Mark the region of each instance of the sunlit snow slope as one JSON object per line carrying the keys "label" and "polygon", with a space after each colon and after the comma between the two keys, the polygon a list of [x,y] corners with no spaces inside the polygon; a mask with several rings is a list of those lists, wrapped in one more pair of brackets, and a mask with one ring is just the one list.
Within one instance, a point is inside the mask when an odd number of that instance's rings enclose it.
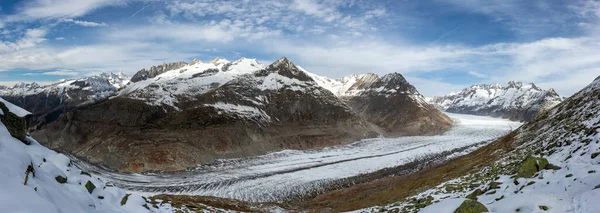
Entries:
{"label": "sunlit snow slope", "polygon": [[131,190],[150,194],[167,193],[194,195],[204,195],[239,199],[249,201],[283,201],[309,193],[337,180],[375,171],[385,168],[400,166],[423,156],[454,150],[458,148],[468,148],[444,157],[453,157],[467,153],[475,148],[503,135],[518,127],[521,123],[487,117],[467,115],[449,114],[454,119],[458,121],[455,127],[443,135],[435,136],[417,136],[411,137],[366,139],[347,145],[307,151],[288,150],[250,158],[221,160],[216,163],[200,167],[193,171],[164,174],[116,174],[82,162],[77,162],[86,169],[100,171],[104,177],[112,181],[116,185]]}
{"label": "sunlit snow slope", "polygon": [[[69,158],[46,148],[30,137],[26,139],[30,144],[30,146],[11,136],[6,125],[0,122],[0,212],[34,212],[55,213],[108,212],[151,212],[143,206],[147,202],[139,195],[131,195],[126,203],[121,206],[121,200],[127,194],[124,190],[107,184],[103,179],[80,170],[71,163]],[[27,115],[26,111],[11,104],[0,98],[0,102],[7,106],[9,112],[4,112],[0,108],[0,117],[5,116],[10,112],[20,117]],[[26,174],[27,169],[31,172]]]}

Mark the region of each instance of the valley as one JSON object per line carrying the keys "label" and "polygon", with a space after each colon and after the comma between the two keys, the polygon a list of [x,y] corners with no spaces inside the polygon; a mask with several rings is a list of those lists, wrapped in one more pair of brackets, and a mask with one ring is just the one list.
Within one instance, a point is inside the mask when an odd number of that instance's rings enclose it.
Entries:
{"label": "valley", "polygon": [[522,123],[489,117],[446,113],[457,122],[447,133],[435,136],[411,136],[395,138],[377,138],[365,139],[346,145],[313,150],[286,150],[253,157],[220,160],[188,171],[168,173],[117,173],[73,158],[76,165],[100,176],[119,187],[145,195],[172,194],[211,196],[254,202],[283,202],[315,195],[344,180],[360,181],[360,176],[380,170],[404,165],[416,160],[439,154],[436,159],[448,159],[466,154],[502,136],[519,127]]}

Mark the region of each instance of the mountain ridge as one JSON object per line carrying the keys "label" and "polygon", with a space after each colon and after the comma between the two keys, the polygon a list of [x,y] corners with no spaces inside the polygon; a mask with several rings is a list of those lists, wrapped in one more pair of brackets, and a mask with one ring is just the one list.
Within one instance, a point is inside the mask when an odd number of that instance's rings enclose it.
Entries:
{"label": "mountain ridge", "polygon": [[450,93],[449,95],[427,98],[426,100],[440,109],[448,112],[490,116],[506,118],[513,120],[526,121],[533,119],[539,112],[549,109],[561,102],[564,99],[558,95],[554,89],[544,90],[532,83],[526,83],[515,81],[509,81],[506,86],[498,84],[476,84],[457,92]]}
{"label": "mountain ridge", "polygon": [[[241,58],[235,61],[217,58],[210,62],[194,61],[172,70],[157,69],[156,76],[129,83],[114,96],[91,105],[76,108],[59,117],[56,122],[47,125],[33,133],[42,142],[53,148],[69,151],[92,162],[101,163],[123,171],[180,170],[220,158],[245,157],[283,149],[310,149],[349,143],[360,139],[382,135],[405,135],[438,134],[450,128],[453,121],[423,101],[421,95],[399,74],[392,74],[363,85],[355,85],[361,98],[378,100],[377,104],[364,106],[365,110],[357,111],[359,104],[352,105],[320,85],[309,73],[286,58],[282,58],[269,65],[262,65],[254,59]],[[375,105],[388,101],[385,108],[379,108]],[[377,116],[383,112],[390,116]],[[411,109],[419,112],[410,113]],[[433,113],[436,117],[428,116]]]}
{"label": "mountain ridge", "polygon": [[126,86],[129,82],[129,77],[122,73],[102,73],[93,76],[71,79],[64,79],[51,84],[42,86],[36,83],[26,83],[20,82],[11,87],[0,88],[0,97],[32,112],[33,116],[32,121],[32,125],[38,125],[52,121],[57,115],[62,113],[66,108],[70,108],[85,104],[90,104],[112,96],[120,89]]}

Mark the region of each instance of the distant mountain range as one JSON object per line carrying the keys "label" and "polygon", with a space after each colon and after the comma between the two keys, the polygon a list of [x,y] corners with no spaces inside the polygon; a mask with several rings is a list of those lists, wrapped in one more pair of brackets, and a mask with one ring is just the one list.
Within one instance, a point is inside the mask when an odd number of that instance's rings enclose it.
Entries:
{"label": "distant mountain range", "polygon": [[88,78],[67,81],[43,87],[31,86],[4,88],[1,96],[39,115],[37,129],[32,135],[51,148],[64,150],[95,163],[100,163],[122,171],[179,170],[221,158],[250,156],[283,149],[308,149],[348,143],[364,138],[380,136],[417,135],[439,134],[450,128],[453,121],[424,100],[423,96],[399,74],[395,73],[380,77],[374,74],[355,75],[341,79],[331,79],[313,74],[296,65],[284,57],[267,66],[259,63],[255,60],[243,58],[233,61],[217,58],[209,63],[200,61],[167,63],[138,71],[130,81],[125,75],[105,74]]}
{"label": "distant mountain range", "polygon": [[110,73],[103,73],[94,76],[77,79],[73,79],[61,80],[55,83],[49,85],[41,86],[36,83],[19,83],[11,87],[0,86],[0,97],[30,111],[33,115],[32,124],[45,123],[50,122],[57,116],[52,113],[62,113],[66,108],[73,107],[84,104],[89,104],[104,99],[113,95],[121,88],[128,84],[130,80],[125,74],[121,73],[116,74]]}
{"label": "distant mountain range", "polygon": [[552,89],[544,90],[532,83],[526,84],[514,81],[511,81],[505,86],[499,84],[487,85],[474,85],[459,92],[449,94],[445,96],[428,98],[427,100],[438,108],[448,112],[499,117],[520,121],[527,121],[532,119],[540,112],[552,108],[564,100]]}

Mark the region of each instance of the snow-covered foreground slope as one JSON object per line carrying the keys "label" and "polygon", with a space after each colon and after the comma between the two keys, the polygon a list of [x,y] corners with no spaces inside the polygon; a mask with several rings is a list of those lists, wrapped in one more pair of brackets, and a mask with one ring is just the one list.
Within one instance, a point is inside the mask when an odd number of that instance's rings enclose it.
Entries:
{"label": "snow-covered foreground slope", "polygon": [[446,134],[435,136],[422,136],[391,138],[380,138],[366,139],[347,145],[307,151],[288,150],[255,157],[237,159],[221,160],[216,163],[203,166],[192,171],[163,174],[123,174],[111,173],[95,166],[77,161],[75,163],[87,169],[98,171],[105,178],[119,186],[130,190],[148,194],[169,193],[192,195],[204,195],[238,199],[248,201],[283,201],[312,193],[329,184],[334,183],[338,180],[405,164],[422,157],[441,153],[445,151],[455,151],[458,147],[461,152],[453,153],[446,153],[443,157],[448,158],[465,154],[490,141],[504,135],[520,125],[520,123],[480,116],[448,114],[459,122]]}
{"label": "snow-covered foreground slope", "polygon": [[[106,185],[105,181],[94,175],[90,175],[75,167],[65,155],[59,154],[41,145],[31,137],[26,138],[31,144],[27,145],[11,136],[4,124],[0,122],[0,212],[71,212],[75,213],[86,212],[150,212],[142,206],[147,203],[138,195],[131,195],[128,202],[124,205],[120,205],[121,199],[126,195],[125,191],[115,187]],[[20,115],[25,111],[11,104],[9,110],[13,113]],[[34,169],[26,177],[28,166]],[[63,179],[67,181],[61,184],[58,179]],[[91,185],[95,187],[92,191],[88,192]],[[24,183],[27,178],[27,184]]]}
{"label": "snow-covered foreground slope", "polygon": [[[585,213],[600,212],[600,76],[588,86],[552,109],[542,114],[513,133],[514,136],[500,143],[508,143],[513,149],[491,164],[456,179],[448,181],[403,201],[384,207],[384,210],[413,212],[422,206],[434,203],[418,212],[452,213],[466,197],[479,202],[487,208],[489,212],[568,212]],[[368,208],[360,211],[378,211],[382,208]]]}

